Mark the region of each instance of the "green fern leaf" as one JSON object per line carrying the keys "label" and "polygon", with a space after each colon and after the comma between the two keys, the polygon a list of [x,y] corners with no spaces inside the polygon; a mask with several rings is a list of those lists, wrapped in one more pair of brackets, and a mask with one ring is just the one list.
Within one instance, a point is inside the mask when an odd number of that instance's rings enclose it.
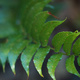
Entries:
{"label": "green fern leaf", "polygon": [[26,19],[24,20],[26,20],[25,25],[26,30],[29,35],[31,33],[32,23],[35,18],[36,14],[37,14],[42,11],[44,7],[46,4],[44,2],[40,2],[36,4],[32,7],[27,15]]}
{"label": "green fern leaf", "polygon": [[65,20],[61,21],[50,21],[46,23],[43,25],[43,29],[41,30],[40,39],[41,43],[43,47],[47,46],[49,38],[52,32],[58,25],[62,24]]}
{"label": "green fern leaf", "polygon": [[[25,6],[24,7],[25,2],[23,5],[23,7],[21,7],[21,17],[22,25],[24,26],[25,21],[25,17],[27,17],[27,15],[30,9],[38,2],[40,1],[38,0],[30,0],[32,1],[29,0]],[[22,4],[22,3],[21,2],[21,4]]]}
{"label": "green fern leaf", "polygon": [[21,39],[17,41],[13,44],[15,44],[10,50],[8,54],[8,60],[10,64],[12,70],[15,75],[15,64],[18,57],[25,47],[28,45],[29,41],[27,40],[21,40]]}
{"label": "green fern leaf", "polygon": [[45,22],[47,18],[49,15],[47,11],[43,11],[45,12],[41,12],[35,16],[35,18],[32,24],[32,26],[35,26],[33,27],[32,27],[31,32],[32,40],[33,38],[34,42],[40,42],[39,39],[40,32],[43,28],[43,26],[42,26]]}
{"label": "green fern leaf", "polygon": [[80,33],[74,33],[70,35],[69,35],[66,39],[64,43],[63,48],[67,55],[70,55],[72,44],[73,42]]}
{"label": "green fern leaf", "polygon": [[80,65],[80,56],[78,56],[77,60],[79,67]]}
{"label": "green fern leaf", "polygon": [[39,49],[35,55],[34,58],[34,63],[37,70],[41,76],[43,76],[41,70],[43,62],[46,56],[49,52],[50,51],[50,47],[49,46],[45,48],[39,48]]}
{"label": "green fern leaf", "polygon": [[60,54],[56,54],[52,55],[48,61],[47,65],[49,74],[50,74],[53,79],[56,80],[55,75],[55,70],[59,62],[62,58],[62,54],[63,55],[61,52]]}
{"label": "green fern leaf", "polygon": [[[0,58],[3,68],[3,72],[5,72],[5,65],[7,58],[9,52],[11,48],[14,44],[14,43],[17,39],[21,37],[21,35],[17,36],[14,36],[16,37],[12,36],[8,38],[8,42],[4,43],[1,43],[0,46]],[[13,38],[12,39],[12,37],[13,37]]]}
{"label": "green fern leaf", "polygon": [[21,56],[21,61],[24,68],[28,75],[29,75],[29,64],[31,60],[32,57],[37,50],[39,48],[40,44],[29,44],[25,50],[23,52]]}
{"label": "green fern leaf", "polygon": [[65,40],[72,32],[68,32],[66,31],[64,32],[60,32],[56,34],[52,40],[52,44],[54,48],[55,53],[56,52],[60,52],[59,51]]}
{"label": "green fern leaf", "polygon": [[[5,44],[1,44],[0,47],[0,59],[2,64],[3,70],[4,73],[5,71],[5,65],[7,58],[8,53],[10,49],[10,44],[6,43]],[[12,43],[11,44],[12,46]]]}
{"label": "green fern leaf", "polygon": [[80,53],[80,38],[78,38],[76,42],[74,44],[72,50],[75,55],[79,55]]}
{"label": "green fern leaf", "polygon": [[24,15],[26,10],[27,10],[27,6],[34,0],[20,0],[20,5],[19,3],[20,11],[21,19]]}
{"label": "green fern leaf", "polygon": [[66,61],[66,67],[67,71],[78,76],[79,78],[80,76],[80,75],[77,71],[74,64],[75,56],[73,55],[69,57]]}

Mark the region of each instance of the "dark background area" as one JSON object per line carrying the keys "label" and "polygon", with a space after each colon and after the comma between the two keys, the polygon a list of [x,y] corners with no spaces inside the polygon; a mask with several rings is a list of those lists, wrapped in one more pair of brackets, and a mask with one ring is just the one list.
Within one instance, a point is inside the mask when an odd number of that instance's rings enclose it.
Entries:
{"label": "dark background area", "polygon": [[[51,35],[49,41],[48,45],[52,46],[51,43],[51,41],[54,35],[61,31],[72,31],[79,30],[80,32],[80,0],[54,0],[43,9],[46,10],[47,10],[56,16],[61,20],[65,19],[67,16],[67,20],[62,24],[55,29]],[[18,7],[19,0],[0,0],[0,23],[8,21],[11,18],[15,19],[14,15],[15,16],[16,15]],[[16,65],[16,75],[13,74],[10,67],[8,62],[6,62],[6,66],[5,73],[3,73],[2,67],[0,63],[0,80],[25,80],[27,79],[27,75],[25,71],[22,66],[20,59],[20,56],[17,60]],[[49,54],[47,55],[45,60],[44,61],[42,68],[42,73],[43,71],[44,78],[41,77],[36,70],[34,66],[34,64],[32,60],[31,59],[30,66],[30,75],[29,80],[52,80],[49,74],[48,73],[47,66],[46,68],[48,58],[53,54],[54,54],[54,51],[51,50]],[[55,72],[57,80],[80,80],[80,78],[74,75],[67,72],[65,66],[65,62],[67,58],[67,56],[63,56],[63,58],[58,65],[56,69],[56,72]],[[75,65],[77,69],[79,72],[80,74],[80,68],[77,63],[76,59],[75,58]],[[55,20],[55,18],[51,16],[47,19],[50,20]],[[5,14],[7,15],[5,20],[4,16]],[[62,48],[61,50],[63,51]]]}

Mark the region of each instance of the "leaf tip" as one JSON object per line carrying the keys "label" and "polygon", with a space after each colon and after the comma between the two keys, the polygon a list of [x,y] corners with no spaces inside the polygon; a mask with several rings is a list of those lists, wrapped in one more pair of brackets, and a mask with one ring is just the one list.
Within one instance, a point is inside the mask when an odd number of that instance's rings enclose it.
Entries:
{"label": "leaf tip", "polygon": [[5,65],[1,66],[3,67],[3,71],[5,74]]}
{"label": "leaf tip", "polygon": [[11,68],[14,75],[16,75],[15,66],[16,65],[12,65]]}
{"label": "leaf tip", "polygon": [[38,71],[41,77],[44,77],[40,69],[38,69]]}

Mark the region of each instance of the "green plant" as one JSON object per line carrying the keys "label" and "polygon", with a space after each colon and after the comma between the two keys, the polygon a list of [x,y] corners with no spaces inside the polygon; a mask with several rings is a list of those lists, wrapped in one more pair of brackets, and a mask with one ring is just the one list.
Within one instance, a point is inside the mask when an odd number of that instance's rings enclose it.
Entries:
{"label": "green plant", "polygon": [[[75,32],[65,31],[57,33],[53,38],[52,41],[53,48],[52,48],[48,45],[48,40],[52,32],[58,25],[62,24],[65,20],[61,21],[57,20],[58,21],[48,21],[46,22],[47,19],[50,14],[48,11],[43,11],[43,7],[44,8],[46,4],[47,4],[52,0],[22,0],[20,6],[18,7],[21,7],[19,11],[20,24],[19,25],[15,24],[16,19],[15,18],[6,20],[0,24],[0,39],[5,38],[5,41],[1,42],[0,45],[0,59],[3,67],[3,71],[5,71],[5,65],[7,58],[13,72],[15,75],[15,64],[18,57],[21,53],[21,61],[24,68],[28,75],[29,77],[29,63],[34,54],[34,56],[33,60],[36,68],[40,75],[43,76],[41,70],[42,65],[45,58],[48,53],[49,53],[50,49],[51,49],[58,53],[53,55],[52,55],[48,61],[47,64],[48,71],[51,76],[54,80],[56,80],[55,75],[55,71],[56,67],[61,59],[62,59],[62,56],[65,55],[69,56],[69,57],[66,62],[66,67],[67,71],[76,75],[79,77],[80,77],[80,75],[77,71],[75,67],[74,62],[75,56],[78,56],[78,59],[77,59],[79,66],[80,64],[80,48],[79,50],[80,44],[80,38],[78,38],[74,44],[73,44],[74,41],[80,34],[77,30]],[[63,50],[66,52],[64,53],[60,52],[60,49],[63,44]],[[72,55],[70,55],[72,44],[74,45],[73,46],[72,50],[74,54]],[[17,16],[17,13],[16,14]],[[11,20],[13,21],[10,21]]]}

